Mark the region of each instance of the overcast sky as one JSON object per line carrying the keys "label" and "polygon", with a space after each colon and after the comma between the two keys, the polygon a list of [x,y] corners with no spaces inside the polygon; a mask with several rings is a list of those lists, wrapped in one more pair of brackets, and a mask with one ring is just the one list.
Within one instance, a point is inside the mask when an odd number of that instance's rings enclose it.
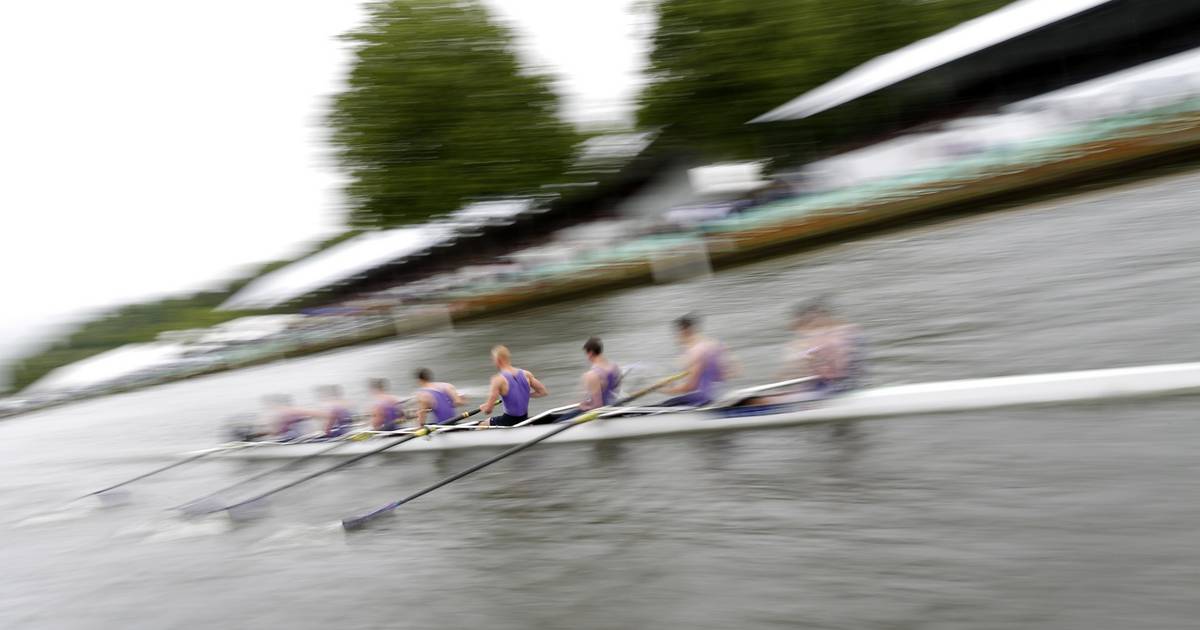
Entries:
{"label": "overcast sky", "polygon": [[[190,3],[138,0],[0,1],[0,262],[4,308],[0,310],[0,358],[28,332],[81,310],[197,288],[233,275],[242,266],[293,254],[305,243],[335,231],[339,222],[338,175],[329,167],[319,122],[328,96],[339,89],[348,58],[336,36],[356,26],[364,16],[360,4],[348,1],[218,0]],[[637,0],[485,0],[494,13],[515,25],[528,61],[545,65],[555,74],[567,117],[579,123],[628,117],[645,53],[643,20],[631,12]]]}

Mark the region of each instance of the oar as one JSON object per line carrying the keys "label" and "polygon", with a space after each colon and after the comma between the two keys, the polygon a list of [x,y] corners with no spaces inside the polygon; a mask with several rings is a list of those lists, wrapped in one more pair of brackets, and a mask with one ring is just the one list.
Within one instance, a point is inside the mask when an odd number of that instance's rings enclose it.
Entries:
{"label": "oar", "polygon": [[111,492],[132,483],[166,471],[170,470],[215,454],[242,447],[242,443],[234,443],[201,451],[169,464],[126,480],[92,492],[75,499],[79,500],[95,496],[106,502],[118,502],[125,496],[117,497],[111,494]]}
{"label": "oar", "polygon": [[777,390],[813,381],[817,379],[816,375],[804,377],[740,389],[729,394],[720,401],[710,406],[715,407],[727,407],[734,406],[759,393]]}
{"label": "oar", "polygon": [[[509,449],[501,453],[409,495],[361,516],[345,518],[342,522],[343,528],[348,531],[359,529],[375,519],[390,513],[405,504],[506,458],[518,453],[571,428],[594,420],[608,411],[610,407],[601,407],[585,413],[569,420],[557,427],[543,433],[537,437]],[[661,380],[618,401],[611,406],[621,406],[656,390],[687,375],[686,371]]]}
{"label": "oar", "polygon": [[330,446],[305,456],[291,460],[280,466],[268,469],[224,487],[198,498],[176,506],[169,509],[182,511],[186,516],[198,516],[218,511],[225,506],[214,503],[217,497],[230,491],[276,473],[294,468],[314,458],[322,456],[353,442],[368,439],[374,434],[370,431],[362,431],[350,434],[340,438]]}
{"label": "oar", "polygon": [[[363,459],[388,450],[415,438],[429,435],[437,430],[454,428],[446,425],[426,425],[412,433],[374,449],[348,459],[337,464],[314,472],[245,500],[239,502],[203,512],[203,514],[213,513],[224,510],[232,519],[237,520],[252,516],[257,512],[255,505],[268,497],[297,486],[311,480],[329,473],[351,465]],[[451,424],[456,424],[479,413],[482,408],[478,407],[470,411],[460,414],[451,420]]]}

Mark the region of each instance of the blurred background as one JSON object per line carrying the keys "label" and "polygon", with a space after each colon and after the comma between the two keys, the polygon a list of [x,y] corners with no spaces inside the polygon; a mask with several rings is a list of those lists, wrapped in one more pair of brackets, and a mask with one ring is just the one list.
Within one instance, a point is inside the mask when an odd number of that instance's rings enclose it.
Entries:
{"label": "blurred background", "polygon": [[[773,377],[792,305],[823,294],[870,339],[871,384],[1196,361],[1200,274],[1194,202],[1200,178],[1200,2],[1173,0],[556,0],[424,0],[175,4],[131,1],[1,5],[0,200],[0,419],[1,502],[13,515],[0,623],[6,627],[189,627],[217,624],[378,627],[406,609],[406,627],[848,627],[1187,627],[1200,610],[1185,586],[1200,577],[1195,503],[1178,481],[1200,470],[1192,399],[967,414],[917,420],[559,452],[482,477],[468,494],[431,501],[415,518],[350,544],[320,529],[333,515],[389,498],[402,481],[436,477],[472,460],[413,459],[343,475],[288,505],[272,524],[233,529],[171,522],[158,507],[253,471],[213,464],[150,485],[146,505],[29,521],[28,515],[176,452],[213,445],[230,415],[258,412],[262,395],[286,393],[307,404],[316,385],[336,383],[365,405],[367,378],[384,377],[406,390],[418,365],[479,394],[489,375],[488,347],[504,342],[551,387],[556,405],[577,399],[581,340],[603,335],[617,359],[670,367],[677,348],[668,323],[691,310],[738,354],[745,385]],[[351,584],[364,575],[381,584],[427,584],[451,591],[436,601]],[[381,560],[373,547],[398,548],[411,532],[427,543]],[[372,604],[341,618],[327,600],[355,600]]]}

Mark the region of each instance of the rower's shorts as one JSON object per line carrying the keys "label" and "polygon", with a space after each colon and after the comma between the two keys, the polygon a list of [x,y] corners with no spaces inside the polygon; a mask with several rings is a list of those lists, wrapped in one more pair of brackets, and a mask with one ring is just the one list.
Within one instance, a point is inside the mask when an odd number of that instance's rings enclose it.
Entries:
{"label": "rower's shorts", "polygon": [[492,417],[489,423],[493,426],[503,426],[508,427],[513,426],[528,419],[528,415],[515,416],[506,413],[499,416]]}
{"label": "rower's shorts", "polygon": [[666,407],[681,406],[694,407],[698,407],[706,405],[712,402],[710,398],[699,391],[694,391],[670,398],[662,402],[659,406]]}

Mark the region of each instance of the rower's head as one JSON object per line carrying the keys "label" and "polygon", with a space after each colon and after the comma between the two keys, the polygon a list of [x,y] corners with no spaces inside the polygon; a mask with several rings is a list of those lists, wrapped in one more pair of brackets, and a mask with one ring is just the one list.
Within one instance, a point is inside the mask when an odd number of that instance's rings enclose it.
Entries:
{"label": "rower's head", "polygon": [[694,338],[697,333],[698,325],[698,318],[696,315],[689,313],[674,320],[674,326],[677,334],[682,342],[686,343]]}
{"label": "rower's head", "polygon": [[508,348],[502,345],[497,345],[491,349],[491,356],[495,366],[502,369],[511,366],[511,354]]}
{"label": "rower's head", "polygon": [[263,402],[269,407],[279,408],[284,407],[288,407],[292,405],[292,400],[291,396],[284,394],[272,394],[264,397]]}
{"label": "rower's head", "polygon": [[825,298],[821,297],[799,305],[793,311],[792,325],[793,329],[800,330],[807,329],[819,326],[827,322],[832,316]]}
{"label": "rower's head", "polygon": [[594,361],[600,358],[603,352],[603,347],[601,339],[597,337],[590,337],[583,346],[583,350],[590,361]]}
{"label": "rower's head", "polygon": [[388,380],[381,378],[373,378],[368,381],[369,390],[373,393],[378,394],[386,393],[388,389]]}
{"label": "rower's head", "polygon": [[421,367],[415,373],[416,380],[421,385],[427,384],[433,381],[434,376],[432,372],[429,368]]}

